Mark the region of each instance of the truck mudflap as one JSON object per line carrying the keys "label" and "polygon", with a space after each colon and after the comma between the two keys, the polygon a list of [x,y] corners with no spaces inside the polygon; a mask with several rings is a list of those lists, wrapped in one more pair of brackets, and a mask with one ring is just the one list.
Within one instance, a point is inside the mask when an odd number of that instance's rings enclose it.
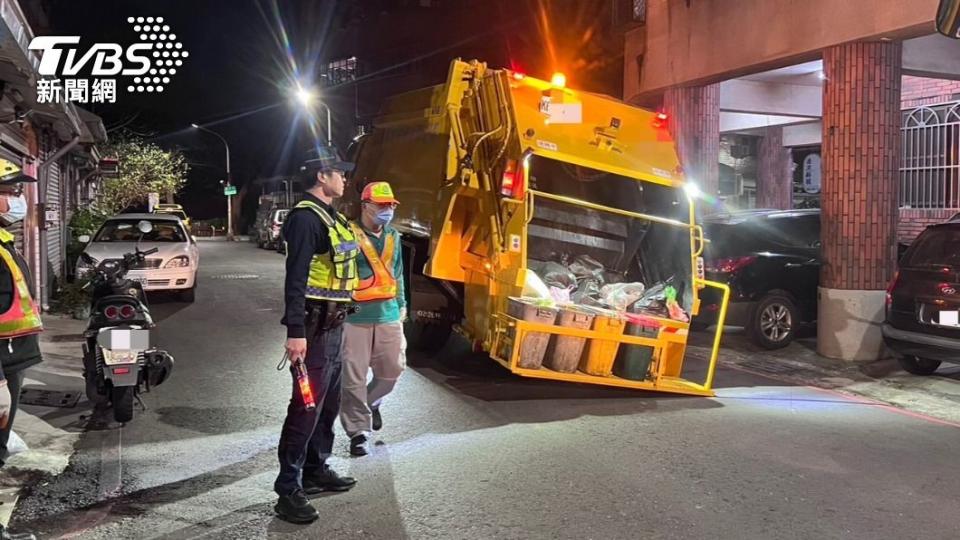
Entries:
{"label": "truck mudflap", "polygon": [[[695,371],[702,372],[702,383],[683,378],[687,343],[689,335],[689,323],[660,318],[648,317],[660,325],[655,337],[634,336],[625,334],[613,336],[602,332],[542,324],[517,319],[506,314],[498,313],[494,316],[494,339],[488,352],[493,359],[515,374],[526,377],[691,395],[711,397],[715,395],[712,387],[719,355],[720,345],[730,292],[729,287],[721,283],[697,279],[697,285],[718,289],[723,294],[710,354],[705,365],[697,365]],[[521,347],[529,333],[549,334],[554,341],[559,336],[618,342],[620,346],[640,346],[652,349],[653,353],[646,376],[642,379],[627,378],[614,375],[594,375],[578,370],[569,373],[557,371],[544,367],[533,369],[520,366]]]}

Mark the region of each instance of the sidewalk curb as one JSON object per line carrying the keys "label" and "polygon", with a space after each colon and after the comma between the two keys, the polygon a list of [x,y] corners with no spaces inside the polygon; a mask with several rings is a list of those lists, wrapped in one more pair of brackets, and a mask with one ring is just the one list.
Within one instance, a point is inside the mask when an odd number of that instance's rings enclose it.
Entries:
{"label": "sidewalk curb", "polygon": [[[16,501],[25,487],[32,486],[44,478],[49,479],[62,473],[67,467],[83,432],[75,426],[81,415],[87,412],[87,401],[83,398],[68,414],[64,414],[65,409],[28,405],[22,405],[14,421],[13,429],[29,447],[27,451],[10,457],[0,472],[0,521],[5,527],[15,509]],[[60,315],[45,314],[43,318],[44,330],[40,337],[40,347],[44,362],[25,370],[24,387],[49,386],[53,388],[83,391],[84,385],[82,376],[81,347],[82,334],[87,322]]]}

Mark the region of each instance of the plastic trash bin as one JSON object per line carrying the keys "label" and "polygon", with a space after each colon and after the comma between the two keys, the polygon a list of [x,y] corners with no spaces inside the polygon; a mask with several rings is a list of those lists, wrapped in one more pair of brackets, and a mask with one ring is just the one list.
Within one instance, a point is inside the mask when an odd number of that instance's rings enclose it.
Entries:
{"label": "plastic trash bin", "polygon": [[[622,378],[641,381],[649,379],[649,370],[655,351],[653,347],[638,345],[624,345],[619,350],[614,367],[614,375]],[[632,336],[657,338],[661,326],[659,322],[651,318],[630,314],[626,314],[627,322],[625,334]]]}
{"label": "plastic trash bin", "polygon": [[[536,300],[510,297],[508,304],[508,315],[514,318],[525,321],[548,325],[553,325],[557,317],[558,308],[547,306]],[[530,369],[541,369],[550,340],[551,335],[543,332],[528,332],[521,343],[520,350],[519,367]],[[512,333],[515,340],[515,332]]]}
{"label": "plastic trash bin", "polygon": [[[603,376],[610,376],[620,343],[614,340],[606,340],[594,338],[590,342],[580,362],[580,370],[590,375]],[[593,330],[615,337],[622,335],[626,321],[618,312],[596,308],[590,308],[595,313]]]}
{"label": "plastic trash bin", "polygon": [[[576,371],[582,355],[587,339],[579,337],[556,335],[547,354],[545,362],[546,367],[560,372],[571,373]],[[575,306],[562,306],[556,324],[561,327],[575,328],[586,330],[590,328],[594,319],[594,313]]]}

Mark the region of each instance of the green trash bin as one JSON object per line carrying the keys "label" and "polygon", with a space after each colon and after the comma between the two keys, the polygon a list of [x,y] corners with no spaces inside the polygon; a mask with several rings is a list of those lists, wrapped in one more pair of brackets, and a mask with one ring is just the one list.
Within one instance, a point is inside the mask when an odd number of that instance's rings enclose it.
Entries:
{"label": "green trash bin", "polygon": [[[649,371],[654,353],[654,348],[648,346],[623,344],[620,348],[614,366],[614,375],[627,379],[640,381],[649,379]],[[654,320],[631,314],[627,314],[627,324],[624,334],[631,336],[657,338],[661,324]]]}

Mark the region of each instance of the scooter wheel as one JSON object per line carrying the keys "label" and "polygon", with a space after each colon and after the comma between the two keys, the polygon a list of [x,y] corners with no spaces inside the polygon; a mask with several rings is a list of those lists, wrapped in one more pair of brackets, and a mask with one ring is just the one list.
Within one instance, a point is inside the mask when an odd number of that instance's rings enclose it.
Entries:
{"label": "scooter wheel", "polygon": [[126,423],[133,419],[134,393],[136,388],[132,386],[125,386],[123,387],[114,387],[111,391],[111,398],[113,409],[114,420],[120,423]]}

